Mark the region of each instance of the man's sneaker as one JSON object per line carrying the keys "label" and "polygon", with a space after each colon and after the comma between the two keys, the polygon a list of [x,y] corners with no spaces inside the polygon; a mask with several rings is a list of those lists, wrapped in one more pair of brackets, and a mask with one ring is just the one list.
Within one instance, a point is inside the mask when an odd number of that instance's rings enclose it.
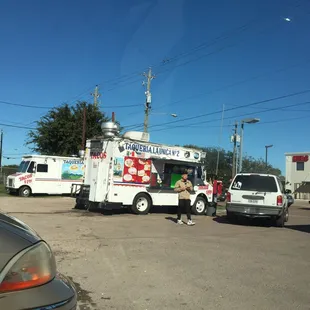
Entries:
{"label": "man's sneaker", "polygon": [[190,226],[194,226],[195,224],[196,223],[191,220],[188,220],[187,225]]}
{"label": "man's sneaker", "polygon": [[177,224],[182,225],[183,223],[183,221],[181,220],[177,220]]}

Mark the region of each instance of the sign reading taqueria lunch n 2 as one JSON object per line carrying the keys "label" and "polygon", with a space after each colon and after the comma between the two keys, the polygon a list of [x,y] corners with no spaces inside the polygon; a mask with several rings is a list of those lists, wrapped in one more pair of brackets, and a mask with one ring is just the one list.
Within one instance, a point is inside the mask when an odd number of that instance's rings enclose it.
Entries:
{"label": "sign reading taqueria lunch n 2", "polygon": [[136,152],[139,156],[139,153],[143,153],[147,154],[151,157],[158,157],[165,158],[163,157],[184,160],[189,159],[196,160],[200,159],[200,154],[197,152],[190,151],[167,147],[163,147],[155,145],[148,145],[136,143],[125,143],[125,147],[124,145],[125,150],[130,151]]}

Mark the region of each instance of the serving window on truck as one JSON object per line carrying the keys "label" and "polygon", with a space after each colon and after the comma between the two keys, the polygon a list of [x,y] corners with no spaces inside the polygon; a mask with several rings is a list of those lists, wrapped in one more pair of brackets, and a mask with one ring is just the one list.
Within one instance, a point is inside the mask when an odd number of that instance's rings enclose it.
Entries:
{"label": "serving window on truck", "polygon": [[203,172],[202,167],[198,166],[193,166],[184,164],[172,163],[165,163],[155,162],[154,165],[157,171],[151,175],[151,187],[158,188],[158,187],[168,189],[174,189],[176,182],[181,179],[183,173],[186,171],[188,172],[188,179],[192,182],[193,186],[204,185],[203,176]]}

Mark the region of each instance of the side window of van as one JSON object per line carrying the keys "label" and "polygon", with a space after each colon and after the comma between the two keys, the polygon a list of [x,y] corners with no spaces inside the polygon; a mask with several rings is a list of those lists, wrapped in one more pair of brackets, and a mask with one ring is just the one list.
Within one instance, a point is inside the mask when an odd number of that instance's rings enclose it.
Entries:
{"label": "side window of van", "polygon": [[37,164],[37,172],[42,173],[47,173],[48,171],[48,165],[46,164]]}
{"label": "side window of van", "polygon": [[28,173],[33,173],[33,169],[34,169],[35,162],[31,161],[31,162],[27,170]]}

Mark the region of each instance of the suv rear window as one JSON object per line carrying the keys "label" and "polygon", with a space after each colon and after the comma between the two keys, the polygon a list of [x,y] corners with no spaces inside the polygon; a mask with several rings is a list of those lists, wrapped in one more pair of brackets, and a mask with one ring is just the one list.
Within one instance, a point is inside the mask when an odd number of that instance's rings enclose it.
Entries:
{"label": "suv rear window", "polygon": [[231,189],[236,190],[252,191],[261,192],[278,192],[276,181],[274,177],[267,176],[253,175],[237,175],[233,182]]}

